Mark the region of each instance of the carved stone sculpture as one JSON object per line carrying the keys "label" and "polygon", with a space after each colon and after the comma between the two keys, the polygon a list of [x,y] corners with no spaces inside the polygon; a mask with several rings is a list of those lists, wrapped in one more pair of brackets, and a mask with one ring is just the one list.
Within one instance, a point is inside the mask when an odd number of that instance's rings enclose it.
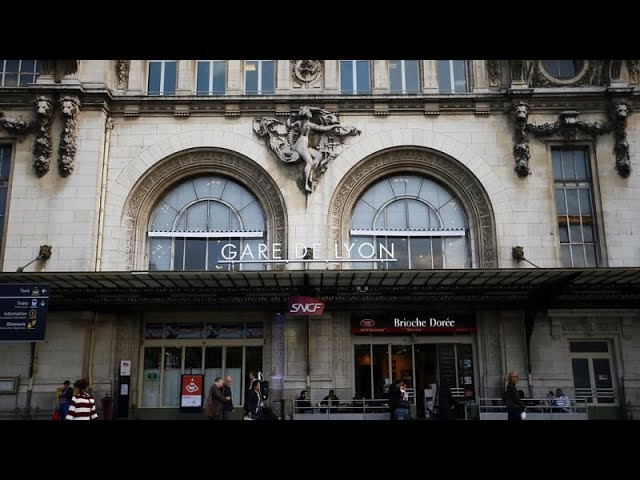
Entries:
{"label": "carved stone sculpture", "polygon": [[340,153],[335,150],[342,142],[342,137],[350,135],[359,135],[361,131],[351,126],[344,126],[339,123],[336,115],[317,107],[302,106],[297,113],[291,115],[285,123],[269,117],[255,118],[253,122],[253,130],[259,137],[265,137],[269,149],[277,158],[286,163],[294,163],[300,160],[304,161],[304,172],[302,190],[308,194],[314,191],[319,177],[325,171],[330,160],[336,157]]}
{"label": "carved stone sculpture", "polygon": [[126,90],[128,86],[128,82],[130,65],[130,60],[117,60],[116,63],[117,85],[117,90]]}
{"label": "carved stone sculpture", "polygon": [[500,66],[500,60],[486,60],[486,66],[488,74],[489,80],[491,86],[496,86],[500,84],[501,77]]}
{"label": "carved stone sculpture", "polygon": [[533,124],[527,123],[529,112],[528,106],[522,102],[513,104],[514,138],[514,153],[516,164],[515,171],[522,177],[529,174],[529,162],[530,156],[528,140],[529,133],[538,138],[543,138],[558,134],[562,136],[567,140],[574,140],[579,130],[593,137],[613,132],[615,137],[614,150],[616,158],[616,169],[621,176],[627,178],[630,174],[631,169],[630,162],[629,147],[626,137],[627,120],[630,112],[630,107],[626,102],[618,100],[612,103],[611,121],[605,122],[585,122],[578,120],[579,112],[571,111],[561,112],[558,121],[541,124]]}
{"label": "carved stone sculpture", "polygon": [[513,103],[514,137],[514,153],[516,164],[514,169],[519,177],[524,177],[530,174],[529,165],[530,153],[528,141],[527,122],[528,121],[529,109],[528,105],[522,102]]}
{"label": "carved stone sculpture", "polygon": [[50,158],[52,151],[51,124],[54,111],[54,107],[51,99],[45,96],[40,96],[35,99],[35,106],[37,123],[36,132],[36,138],[33,151],[34,155],[34,167],[37,177],[43,177],[50,169]]}
{"label": "carved stone sculpture", "polygon": [[0,128],[6,130],[9,134],[14,135],[21,141],[30,133],[35,129],[36,123],[32,121],[27,121],[20,119],[5,119],[3,112],[0,112]]}
{"label": "carved stone sculpture", "polygon": [[60,99],[60,103],[64,120],[64,127],[62,131],[59,149],[59,165],[60,175],[64,177],[70,175],[74,168],[74,162],[76,150],[77,126],[77,121],[80,109],[80,103],[79,99],[75,97],[66,96]]}
{"label": "carved stone sculpture", "polygon": [[535,64],[536,60],[510,60],[511,70],[511,76],[512,82],[521,83],[525,85],[529,86],[532,76],[533,71]]}
{"label": "carved stone sculpture", "polygon": [[320,74],[321,70],[321,64],[319,60],[291,60],[294,78],[301,83],[310,83],[316,80]]}
{"label": "carved stone sculpture", "polygon": [[629,74],[630,83],[633,84],[637,84],[639,79],[639,75],[640,71],[639,64],[638,60],[626,60]]}

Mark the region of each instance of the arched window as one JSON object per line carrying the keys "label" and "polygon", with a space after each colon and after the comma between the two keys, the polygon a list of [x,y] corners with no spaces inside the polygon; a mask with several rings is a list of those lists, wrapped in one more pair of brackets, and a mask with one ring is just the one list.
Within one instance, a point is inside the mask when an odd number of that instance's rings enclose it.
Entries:
{"label": "arched window", "polygon": [[[266,223],[264,211],[255,196],[238,183],[221,176],[206,176],[188,180],[169,191],[160,201],[152,214],[148,230],[149,242],[149,270],[200,270],[219,271],[239,269],[248,270],[265,270],[265,263],[246,263],[252,260],[259,260],[260,244],[264,248],[266,236]],[[244,252],[242,265],[229,263],[230,260],[237,260]]]}
{"label": "arched window", "polygon": [[[358,200],[353,211],[350,232],[352,245],[350,257],[361,261],[352,263],[354,268],[416,269],[469,268],[471,263],[468,235],[468,223],[460,201],[436,181],[414,174],[388,176],[374,184]],[[366,259],[386,259],[395,258],[396,262],[362,262]]]}

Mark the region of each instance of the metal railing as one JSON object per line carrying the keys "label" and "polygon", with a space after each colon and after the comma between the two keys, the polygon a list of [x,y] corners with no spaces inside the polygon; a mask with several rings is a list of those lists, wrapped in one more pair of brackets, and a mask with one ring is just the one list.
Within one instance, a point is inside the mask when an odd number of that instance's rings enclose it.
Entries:
{"label": "metal railing", "polygon": [[293,400],[293,419],[377,419],[389,419],[390,411],[387,399],[352,399],[354,400],[336,401],[320,401],[298,400]]}
{"label": "metal railing", "polygon": [[[526,418],[530,420],[553,420],[588,419],[588,412],[587,403],[584,398],[576,398],[570,399],[570,406],[557,405],[554,400],[546,398],[542,399],[522,399],[526,409]],[[478,408],[480,419],[493,419],[498,420],[507,418],[507,410],[506,406],[501,398],[485,398],[479,398]]]}

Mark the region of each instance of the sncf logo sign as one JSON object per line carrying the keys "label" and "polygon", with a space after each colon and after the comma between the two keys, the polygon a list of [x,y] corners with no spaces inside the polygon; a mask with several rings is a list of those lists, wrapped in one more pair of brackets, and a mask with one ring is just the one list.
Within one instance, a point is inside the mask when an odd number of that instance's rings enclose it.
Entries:
{"label": "sncf logo sign", "polygon": [[289,298],[288,306],[289,305],[288,313],[299,315],[321,315],[323,312],[325,304],[322,300],[311,297],[299,296],[293,296]]}

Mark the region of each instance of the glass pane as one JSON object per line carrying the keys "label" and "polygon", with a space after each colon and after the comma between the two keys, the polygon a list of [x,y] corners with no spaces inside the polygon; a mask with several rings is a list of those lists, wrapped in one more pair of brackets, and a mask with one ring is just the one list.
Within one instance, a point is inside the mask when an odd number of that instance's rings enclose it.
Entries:
{"label": "glass pane", "polygon": [[416,200],[406,200],[408,208],[408,227],[411,229],[420,229],[424,230],[432,228],[439,228],[439,225],[431,225],[429,211],[429,207],[425,204]]}
{"label": "glass pane", "polygon": [[202,347],[185,347],[185,374],[197,374],[202,373]]}
{"label": "glass pane", "polygon": [[[230,375],[234,381],[232,384],[232,398],[239,400],[242,396],[241,390],[242,386],[242,353],[243,347],[226,347],[226,355],[225,376]],[[236,403],[240,403],[237,400]]]}
{"label": "glass pane", "polygon": [[388,398],[388,388],[391,383],[391,379],[389,373],[389,366],[388,345],[373,345],[373,362],[372,366],[373,372],[373,398]]}
{"label": "glass pane", "polygon": [[457,381],[455,349],[454,344],[438,344],[438,367],[440,380],[440,384],[446,384],[451,388],[455,388],[458,386]]}
{"label": "glass pane", "polygon": [[170,406],[179,407],[180,382],[182,359],[182,347],[165,347],[163,391],[162,396],[162,406]]}
{"label": "glass pane", "polygon": [[4,146],[0,145],[0,178],[4,179],[8,179],[10,170],[11,150],[11,146]]}
{"label": "glass pane", "polygon": [[163,334],[164,332],[162,323],[154,323],[146,325],[145,334],[145,339],[159,339],[163,338]]}
{"label": "glass pane", "polygon": [[596,393],[598,403],[614,403],[615,400],[613,386],[610,363],[610,360],[606,358],[602,359],[592,358]]}
{"label": "glass pane", "polygon": [[573,157],[570,151],[562,151],[562,164],[563,168],[564,180],[575,180],[576,176]]}
{"label": "glass pane", "polygon": [[[253,255],[246,255],[245,258],[247,260],[258,260],[265,259],[268,255],[268,250],[263,249],[263,253],[260,253],[260,244],[264,244],[262,239],[257,239],[253,240],[244,240],[243,252],[246,248],[247,253],[251,253]],[[247,263],[242,266],[243,270],[262,270],[266,269],[266,264],[262,263]]]}
{"label": "glass pane", "polygon": [[405,73],[406,93],[418,93],[420,89],[418,60],[405,60]]}
{"label": "glass pane", "polygon": [[412,350],[411,345],[392,345],[392,384],[396,379],[405,382],[407,388],[413,388],[414,384]]}
{"label": "glass pane", "polygon": [[[177,334],[176,338],[181,339],[199,339],[203,337],[203,332],[204,324],[200,323],[186,323],[184,324],[175,324],[177,327]],[[190,373],[196,373],[195,371]]]}
{"label": "glass pane", "polygon": [[4,79],[4,84],[2,84],[6,87],[14,87],[18,85],[18,74],[5,74]]}
{"label": "glass pane", "polygon": [[444,262],[443,251],[443,242],[442,238],[433,238],[432,241],[433,263],[433,268],[438,269],[445,268]]}
{"label": "glass pane", "polygon": [[224,94],[226,90],[226,61],[215,61],[213,68],[214,68],[213,75],[213,94]]}
{"label": "glass pane", "polygon": [[458,378],[460,386],[464,387],[464,397],[466,400],[470,400],[474,398],[475,390],[474,392],[473,364],[472,345],[468,344],[457,344],[456,346],[458,350]]}
{"label": "glass pane", "polygon": [[21,66],[20,68],[21,72],[34,72],[35,62],[35,60],[22,60],[21,62]]}
{"label": "glass pane", "polygon": [[359,59],[356,63],[357,89],[359,94],[366,93],[370,93],[370,65],[368,60],[360,61]]}
{"label": "glass pane", "polygon": [[371,369],[372,363],[370,351],[370,345],[354,345],[355,371],[355,396],[357,397],[372,398],[371,373]]}
{"label": "glass pane", "polygon": [[186,240],[186,246],[184,270],[206,270],[206,255],[207,239],[203,238],[191,238]]}
{"label": "glass pane", "polygon": [[245,65],[245,89],[246,93],[254,93],[254,94],[258,92],[258,61],[247,61]]}
{"label": "glass pane", "polygon": [[559,228],[559,233],[560,243],[569,243],[569,238],[568,227],[565,225],[560,225]]}
{"label": "glass pane", "polygon": [[207,231],[208,225],[208,202],[203,201],[192,205],[186,210],[186,227],[187,231]]}
{"label": "glass pane", "polygon": [[569,268],[573,266],[572,262],[571,253],[571,248],[569,244],[565,244],[560,246],[561,262],[563,267]]}
{"label": "glass pane", "polygon": [[359,201],[356,206],[353,212],[352,219],[352,229],[371,229],[373,226],[373,220],[376,210],[365,202]]}
{"label": "glass pane", "polygon": [[388,250],[391,250],[391,242],[394,246],[396,262],[390,262],[387,264],[387,268],[392,269],[406,269],[410,268],[409,260],[408,239],[407,237],[389,237],[386,242]]}
{"label": "glass pane", "polygon": [[205,352],[205,379],[204,383],[207,393],[213,384],[216,377],[222,376],[222,347],[206,347]]}
{"label": "glass pane", "polygon": [[182,238],[175,238],[174,259],[174,270],[179,271],[184,270],[184,246],[185,240]]}
{"label": "glass pane", "polygon": [[411,176],[407,175],[402,177],[405,181],[405,185],[406,195],[415,196],[417,197],[419,195],[422,185],[423,181],[422,177],[415,176]]}
{"label": "glass pane", "polygon": [[405,229],[408,227],[407,222],[407,215],[406,200],[401,200],[395,201],[388,205],[384,210],[380,212],[380,215],[386,217],[385,221],[384,228],[392,230],[395,229]]}
{"label": "glass pane", "polygon": [[598,266],[597,263],[596,246],[592,244],[586,244],[584,246],[586,257],[586,262],[585,266],[588,267],[594,267]]}
{"label": "glass pane", "polygon": [[349,94],[353,93],[354,86],[353,83],[353,61],[341,61],[340,66],[341,92]]}
{"label": "glass pane", "polygon": [[466,72],[465,60],[454,60],[453,63],[454,68],[455,90],[456,93],[462,93],[467,91]]}
{"label": "glass pane", "polygon": [[590,243],[588,242],[593,242],[595,241],[593,231],[593,226],[589,225],[585,225],[582,227],[584,242]]}
{"label": "glass pane", "polygon": [[577,180],[589,180],[586,158],[584,150],[574,150],[574,156],[576,168],[576,174]]}
{"label": "glass pane", "polygon": [[427,238],[410,238],[411,260],[411,268],[416,269],[428,269],[433,268],[432,262],[431,245],[431,239]]}
{"label": "glass pane", "polygon": [[402,93],[402,81],[401,60],[389,60],[389,68],[390,90],[393,93]]}
{"label": "glass pane", "polygon": [[[462,237],[447,237],[442,239],[445,243],[445,258],[446,262],[445,264],[446,268],[469,268],[470,264],[470,257],[467,246],[466,238]],[[435,240],[440,242],[440,239]]]}
{"label": "glass pane", "polygon": [[144,351],[144,365],[143,374],[142,397],[142,407],[156,407],[160,406],[160,367],[161,347],[146,347]]}
{"label": "glass pane", "polygon": [[569,226],[570,242],[573,243],[581,243],[583,242],[582,235],[582,227],[578,224],[572,224]]}
{"label": "glass pane", "polygon": [[177,211],[165,202],[163,201],[156,209],[154,213],[150,227],[150,231],[172,231],[174,222],[177,214]]}
{"label": "glass pane", "polygon": [[33,83],[34,81],[34,75],[30,74],[21,74],[19,78],[19,86],[22,87],[26,87],[29,83]]}
{"label": "glass pane", "polygon": [[271,94],[275,92],[275,72],[274,61],[262,61],[262,94]]}
{"label": "glass pane", "polygon": [[555,189],[556,195],[556,202],[557,214],[560,215],[565,215],[566,213],[565,195],[564,190],[563,188],[557,188]]}
{"label": "glass pane", "polygon": [[[266,231],[266,225],[264,213],[259,203],[255,200],[241,209],[239,213],[242,220],[242,226],[245,231]],[[236,220],[235,215],[232,219]],[[238,229],[240,226],[238,223]]]}
{"label": "glass pane", "polygon": [[438,60],[438,77],[439,91],[442,93],[450,93],[451,91],[450,63],[450,60]]}
{"label": "glass pane", "polygon": [[581,245],[571,245],[573,260],[573,267],[580,268],[585,267],[586,265],[584,253],[584,247]]}
{"label": "glass pane", "polygon": [[582,188],[578,190],[580,205],[580,212],[584,215],[590,215],[592,211],[591,206],[590,190]]}
{"label": "glass pane", "polygon": [[381,208],[383,204],[394,198],[394,194],[389,181],[387,180],[383,180],[372,187],[363,195],[362,200],[370,204],[373,208],[377,209]]}
{"label": "glass pane", "polygon": [[[359,259],[365,259],[360,254],[361,251],[364,255],[369,255],[371,251],[370,245],[373,245],[373,238],[365,236],[351,236],[351,249],[345,248],[342,254],[344,258]],[[383,265],[376,267],[373,262],[355,262],[351,264],[351,268],[356,269],[362,269],[385,268]],[[362,245],[367,244],[369,245]]]}
{"label": "glass pane", "polygon": [[204,95],[209,93],[209,82],[210,66],[210,62],[198,62],[197,67],[197,80],[196,93],[199,95]]}
{"label": "glass pane", "polygon": [[[262,372],[263,368],[263,346],[249,346],[245,348],[245,366],[244,377],[237,379],[242,389],[242,394],[245,395],[249,385],[247,381],[243,381],[243,379],[248,379],[248,372]],[[242,400],[244,403],[244,396]]]}
{"label": "glass pane", "polygon": [[228,206],[219,202],[210,202],[209,209],[209,231],[231,231],[231,227],[232,219],[235,215],[230,210]]}
{"label": "glass pane", "polygon": [[552,149],[552,163],[554,178],[556,180],[560,180],[564,177],[562,175],[561,162],[561,154],[560,150],[556,149]]}
{"label": "glass pane", "polygon": [[243,187],[233,182],[229,181],[222,195],[222,199],[229,203],[231,205],[237,210],[240,210],[256,199]]}
{"label": "glass pane", "polygon": [[[446,203],[438,210],[443,222],[442,228],[455,229],[465,228],[466,224],[463,208],[459,201],[452,199]],[[440,228],[437,222],[432,222],[432,228]]]}
{"label": "glass pane", "polygon": [[164,271],[171,270],[171,246],[172,240],[169,238],[152,238],[150,241],[150,252],[149,269],[153,271]]}
{"label": "glass pane", "polygon": [[570,361],[572,362],[572,368],[576,399],[581,398],[585,398],[587,403],[592,403],[591,383],[588,360],[583,358],[574,358]]}
{"label": "glass pane", "polygon": [[149,62],[148,88],[148,94],[158,94],[160,91],[161,67],[161,62]]}
{"label": "glass pane", "polygon": [[264,323],[246,323],[246,338],[264,338]]}
{"label": "glass pane", "polygon": [[176,86],[176,64],[175,60],[170,62],[165,62],[164,86],[163,91],[166,95],[171,95],[175,94]]}
{"label": "glass pane", "polygon": [[558,60],[558,65],[559,73],[558,78],[565,79],[574,77],[577,73],[575,70],[573,60]]}
{"label": "glass pane", "polygon": [[567,213],[570,215],[579,215],[580,213],[578,201],[578,194],[577,189],[571,188],[567,188],[565,191],[567,202]]}
{"label": "glass pane", "polygon": [[7,73],[17,73],[19,70],[19,65],[20,61],[18,60],[6,60],[5,71]]}
{"label": "glass pane", "polygon": [[609,351],[608,346],[608,342],[604,341],[575,341],[570,343],[570,353],[606,353]]}

